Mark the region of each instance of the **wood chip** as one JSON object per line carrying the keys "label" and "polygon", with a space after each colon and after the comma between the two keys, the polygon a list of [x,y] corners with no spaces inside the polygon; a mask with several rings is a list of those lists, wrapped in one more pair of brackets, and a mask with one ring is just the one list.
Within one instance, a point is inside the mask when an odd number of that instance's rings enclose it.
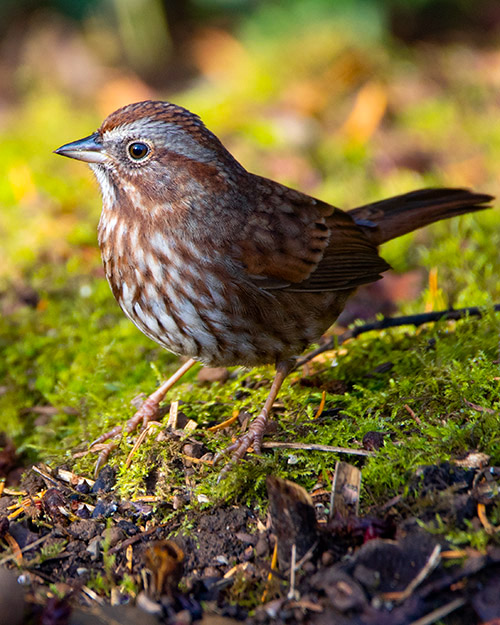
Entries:
{"label": "wood chip", "polygon": [[169,415],[167,423],[167,428],[171,430],[177,430],[177,425],[179,405],[179,401],[172,401],[170,405]]}
{"label": "wood chip", "polygon": [[280,571],[289,570],[291,559],[292,549],[296,548],[296,559],[301,560],[317,542],[318,538],[315,511],[312,499],[302,487],[290,481],[269,475],[266,481],[269,499],[269,510],[273,531],[277,535],[278,547],[278,559]]}
{"label": "wood chip", "polygon": [[361,471],[356,467],[347,463],[339,461],[336,465],[332,488],[330,512],[330,518],[338,517],[347,518],[353,515],[358,517],[359,511],[359,505],[361,482]]}

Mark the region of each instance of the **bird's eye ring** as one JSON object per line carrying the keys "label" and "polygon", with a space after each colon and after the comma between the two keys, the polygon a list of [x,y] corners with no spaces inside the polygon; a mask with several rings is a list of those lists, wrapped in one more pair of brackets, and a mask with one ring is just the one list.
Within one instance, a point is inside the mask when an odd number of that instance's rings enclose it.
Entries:
{"label": "bird's eye ring", "polygon": [[147,144],[143,142],[138,142],[136,141],[129,144],[127,148],[129,156],[134,160],[137,161],[143,160],[150,152],[150,148]]}

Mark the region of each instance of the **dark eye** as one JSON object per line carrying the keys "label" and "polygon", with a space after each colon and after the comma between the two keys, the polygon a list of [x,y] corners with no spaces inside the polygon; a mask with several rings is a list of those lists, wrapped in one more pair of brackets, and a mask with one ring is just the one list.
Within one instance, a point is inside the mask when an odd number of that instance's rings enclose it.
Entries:
{"label": "dark eye", "polygon": [[132,142],[128,147],[128,151],[130,156],[135,160],[141,160],[149,153],[150,149],[148,145],[142,142]]}

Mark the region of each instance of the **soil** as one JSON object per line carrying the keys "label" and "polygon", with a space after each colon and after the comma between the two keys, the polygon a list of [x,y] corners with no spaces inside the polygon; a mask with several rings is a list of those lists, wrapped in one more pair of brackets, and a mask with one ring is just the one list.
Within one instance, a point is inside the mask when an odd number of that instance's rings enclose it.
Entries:
{"label": "soil", "polygon": [[[374,624],[401,625],[413,623],[497,623],[500,616],[500,547],[458,550],[437,533],[428,531],[437,515],[454,528],[496,530],[487,521],[488,508],[499,488],[500,469],[485,465],[485,459],[471,456],[461,466],[446,464],[421,468],[408,493],[374,507],[361,518],[350,513],[329,518],[330,492],[321,488],[311,495],[293,483],[274,477],[268,477],[269,511],[263,515],[246,506],[223,505],[200,510],[172,509],[167,522],[159,522],[154,506],[146,501],[125,501],[115,498],[113,470],[106,466],[95,483],[70,473],[66,468],[31,467],[20,480],[13,449],[4,444],[2,461],[8,478],[0,502],[0,536],[5,548],[0,567],[0,623],[84,624],[89,623],[249,623]],[[277,539],[279,543],[277,569],[271,562]]]}

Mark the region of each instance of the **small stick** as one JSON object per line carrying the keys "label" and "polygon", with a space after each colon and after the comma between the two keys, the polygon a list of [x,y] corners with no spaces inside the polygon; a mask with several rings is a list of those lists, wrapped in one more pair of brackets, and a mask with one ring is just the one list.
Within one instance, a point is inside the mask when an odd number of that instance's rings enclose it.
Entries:
{"label": "small stick", "polygon": [[[20,552],[23,553],[26,551],[30,550],[37,546],[41,544],[52,535],[49,533],[29,544],[20,549]],[[15,559],[15,553],[7,556],[0,560],[0,567],[2,566],[11,560]]]}
{"label": "small stick", "polygon": [[441,550],[440,545],[436,545],[433,550],[424,566],[423,567],[416,576],[408,585],[405,590],[393,592],[384,593],[380,596],[384,600],[391,600],[400,603],[407,599],[421,582],[436,568],[440,561],[441,557]]}
{"label": "small stick", "polygon": [[457,598],[442,606],[436,609],[424,616],[412,622],[411,625],[431,625],[440,619],[446,616],[457,609],[465,605],[466,601],[464,598]]}
{"label": "small stick", "polygon": [[152,431],[152,430],[162,426],[158,421],[150,421],[144,429],[142,430],[129,453],[125,462],[125,468],[129,468],[132,462],[132,458],[144,440]]}
{"label": "small stick", "polygon": [[291,600],[293,599],[297,599],[295,587],[296,567],[296,545],[294,541],[291,548],[290,581],[290,589],[287,595],[287,599]]}
{"label": "small stick", "polygon": [[262,445],[262,449],[285,448],[312,451],[318,451],[330,453],[341,453],[362,456],[373,456],[377,455],[373,452],[361,449],[347,448],[311,443],[277,442],[264,442]]}
{"label": "small stick", "polygon": [[421,420],[415,413],[408,404],[404,404],[404,407],[410,415],[415,421],[419,426],[422,426],[422,422]]}

